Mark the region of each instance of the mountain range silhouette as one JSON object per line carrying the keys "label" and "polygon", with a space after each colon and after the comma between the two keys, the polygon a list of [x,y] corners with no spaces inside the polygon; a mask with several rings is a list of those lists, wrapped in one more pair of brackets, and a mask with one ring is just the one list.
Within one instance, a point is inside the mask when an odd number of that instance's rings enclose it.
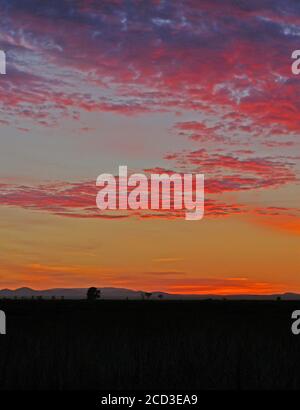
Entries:
{"label": "mountain range silhouette", "polygon": [[[232,300],[276,300],[279,298],[283,300],[300,300],[300,294],[294,293],[273,294],[267,295],[244,294],[228,295],[204,294],[199,295],[193,294],[174,294],[156,291],[151,293],[148,299],[173,300],[183,299],[198,300],[212,299],[221,300],[225,299]],[[86,299],[87,288],[54,288],[42,290],[37,290],[26,287],[22,287],[14,290],[10,289],[4,289],[0,290],[0,298],[37,298],[41,297],[45,299],[57,298],[74,299]],[[98,287],[101,291],[101,299],[111,299],[120,300],[125,299],[138,300],[143,299],[146,292],[141,290],[135,290],[123,288],[107,287]]]}

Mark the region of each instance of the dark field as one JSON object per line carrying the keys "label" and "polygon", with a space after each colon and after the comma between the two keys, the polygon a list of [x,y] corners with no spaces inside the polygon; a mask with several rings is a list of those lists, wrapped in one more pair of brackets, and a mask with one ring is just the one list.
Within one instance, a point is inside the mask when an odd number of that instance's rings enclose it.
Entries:
{"label": "dark field", "polygon": [[300,302],[260,302],[206,301],[199,302],[136,301],[98,301],[94,302],[66,301],[0,301],[0,308],[7,314],[7,335],[0,335],[0,389],[77,389],[115,390],[138,389],[182,390],[223,389],[300,389],[300,336],[291,335],[291,312],[300,308]]}

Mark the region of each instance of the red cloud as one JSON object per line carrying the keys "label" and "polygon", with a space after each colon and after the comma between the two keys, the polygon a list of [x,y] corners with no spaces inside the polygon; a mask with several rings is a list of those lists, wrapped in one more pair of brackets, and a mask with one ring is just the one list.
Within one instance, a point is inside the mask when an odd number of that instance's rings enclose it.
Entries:
{"label": "red cloud", "polygon": [[[100,212],[96,206],[96,197],[98,190],[94,182],[86,181],[80,182],[59,182],[43,184],[33,186],[6,184],[0,184],[0,201],[2,206],[15,206],[30,210],[46,211],[57,216],[78,218],[119,219],[126,218],[132,216],[143,218],[180,218],[184,217],[184,210],[180,211],[170,210],[130,211]],[[279,179],[274,176],[268,166],[253,168],[251,161],[250,170],[258,173],[258,177],[243,177],[236,175],[224,175],[217,178],[207,178],[205,190],[206,194],[205,205],[205,213],[206,217],[212,217],[234,215],[244,213],[274,215],[284,215],[289,208],[269,207],[261,208],[257,209],[249,207],[245,204],[234,204],[222,201],[219,199],[211,198],[209,194],[219,194],[227,192],[236,192],[261,188],[266,188],[279,185],[285,183],[290,179],[288,174],[285,178],[282,174]],[[171,171],[159,168],[145,170],[148,173],[171,173]],[[297,210],[289,210],[294,214]],[[270,174],[266,174],[268,169]],[[283,172],[281,167],[278,168]],[[245,164],[249,164],[248,160]]]}
{"label": "red cloud", "polygon": [[[299,83],[291,76],[288,51],[297,45],[296,37],[292,35],[294,26],[299,22],[299,11],[296,5],[287,6],[280,0],[262,6],[257,1],[245,8],[226,0],[221,9],[219,2],[198,2],[188,1],[176,6],[171,2],[161,3],[152,0],[146,7],[137,2],[133,10],[127,7],[125,2],[91,2],[62,8],[57,4],[57,19],[47,12],[47,6],[39,7],[39,13],[33,14],[21,4],[17,7],[11,7],[6,13],[7,26],[0,31],[0,41],[13,50],[17,58],[10,63],[15,70],[8,78],[8,86],[1,84],[1,100],[5,105],[8,115],[22,116],[25,112],[34,119],[39,115],[47,115],[46,124],[52,123],[58,115],[72,115],[72,110],[105,111],[129,114],[151,111],[180,110],[191,110],[197,112],[217,113],[219,118],[229,113],[235,113],[236,121],[232,126],[245,132],[265,135],[276,130],[282,135],[299,132]],[[35,70],[35,77],[25,63],[36,56],[47,70]],[[199,130],[212,138],[216,138],[215,127],[219,128],[219,124]],[[252,124],[238,124],[245,117]],[[104,94],[108,88],[113,95],[109,98]],[[190,136],[195,139],[202,138],[198,133]]]}
{"label": "red cloud", "polygon": [[[300,9],[294,2],[276,0],[269,2],[254,1],[245,7],[235,2],[224,0],[221,9],[219,1],[188,1],[182,3],[149,1],[147,5],[136,2],[134,8],[121,1],[105,2],[88,1],[65,5],[57,3],[50,13],[46,5],[39,5],[35,14],[20,1],[4,10],[5,22],[0,29],[0,42],[11,53],[9,75],[0,84],[2,125],[12,124],[25,132],[37,124],[47,126],[58,125],[62,115],[78,120],[81,112],[111,112],[115,114],[136,115],[149,112],[188,112],[192,120],[177,122],[172,129],[191,139],[194,144],[205,144],[205,148],[168,154],[165,158],[173,161],[180,170],[198,170],[207,174],[207,192],[212,194],[281,186],[297,181],[296,169],[291,161],[280,158],[281,150],[296,146],[300,130],[300,82],[292,74],[290,68],[290,50],[298,48],[296,31],[300,18]],[[91,183],[81,183],[61,186],[9,187],[1,195],[3,204],[46,210],[58,214],[89,215],[93,212],[95,191]],[[257,145],[273,149],[274,157],[256,154]],[[255,152],[248,157],[245,148]],[[229,151],[234,146],[235,154]]]}

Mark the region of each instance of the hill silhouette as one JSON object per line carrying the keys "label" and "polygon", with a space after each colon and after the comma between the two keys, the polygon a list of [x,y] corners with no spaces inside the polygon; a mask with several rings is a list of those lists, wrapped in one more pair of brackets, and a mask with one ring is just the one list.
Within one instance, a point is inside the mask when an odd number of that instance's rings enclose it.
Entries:
{"label": "hill silhouette", "polygon": [[[283,300],[300,300],[300,294],[290,292],[290,293],[264,295],[248,295],[244,294],[228,295],[204,294],[199,295],[193,294],[175,294],[157,291],[151,293],[151,299],[184,300],[226,299],[231,300],[273,300],[279,298]],[[86,299],[87,288],[54,288],[42,290],[37,290],[26,287],[22,287],[14,290],[10,289],[4,289],[0,290],[0,298],[34,298],[41,297],[46,299],[49,298],[80,299]],[[146,292],[142,290],[135,290],[123,288],[107,287],[98,287],[101,291],[101,299],[114,300],[121,300],[125,299],[140,300]]]}

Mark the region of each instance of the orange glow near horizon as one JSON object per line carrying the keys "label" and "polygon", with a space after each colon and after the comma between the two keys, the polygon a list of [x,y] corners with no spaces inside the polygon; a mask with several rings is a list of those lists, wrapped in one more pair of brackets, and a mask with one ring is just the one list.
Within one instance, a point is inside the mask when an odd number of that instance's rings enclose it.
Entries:
{"label": "orange glow near horizon", "polygon": [[[202,220],[198,223],[184,221],[144,220],[133,219],[118,221],[67,219],[40,213],[30,212],[30,225],[28,225],[28,212],[7,208],[5,212],[5,218],[12,241],[0,241],[5,252],[0,269],[0,288],[17,288],[25,286],[37,289],[42,289],[62,287],[71,288],[95,286],[100,287],[117,287],[149,291],[162,291],[177,294],[267,294],[300,291],[300,284],[298,278],[298,264],[294,257],[298,251],[299,237],[287,231],[269,229],[264,218],[258,224],[248,221],[243,217]],[[265,243],[269,244],[269,248],[264,248]]]}

